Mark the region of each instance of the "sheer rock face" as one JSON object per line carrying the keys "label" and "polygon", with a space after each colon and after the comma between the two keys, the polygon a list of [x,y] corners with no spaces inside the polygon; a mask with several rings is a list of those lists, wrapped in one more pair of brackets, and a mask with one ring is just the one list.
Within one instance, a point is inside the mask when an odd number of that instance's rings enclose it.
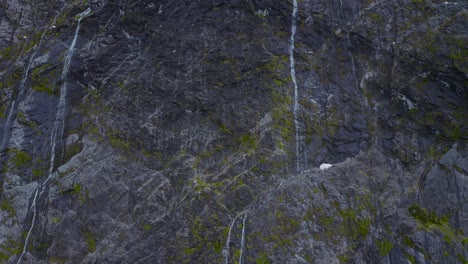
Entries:
{"label": "sheer rock face", "polygon": [[[399,0],[391,1],[299,1],[297,21],[291,21],[293,1],[244,0],[224,1],[194,1],[118,0],[64,1],[0,0],[0,133],[1,137],[0,210],[0,262],[43,263],[461,263],[467,262],[468,199],[467,116],[467,2]],[[296,23],[294,54],[300,108],[293,114],[294,89],[289,62],[291,23]],[[77,28],[77,15],[90,7],[92,14],[82,20],[68,75],[62,76],[64,60]],[[65,119],[56,121],[59,100],[66,89]],[[334,165],[326,170],[317,169],[322,162]],[[63,126],[64,132],[58,139],[54,133]],[[299,125],[296,139],[295,116]],[[55,158],[50,177],[52,154]],[[300,153],[296,158],[296,140]],[[55,153],[50,148],[56,140]],[[301,171],[295,168],[298,159]]]}

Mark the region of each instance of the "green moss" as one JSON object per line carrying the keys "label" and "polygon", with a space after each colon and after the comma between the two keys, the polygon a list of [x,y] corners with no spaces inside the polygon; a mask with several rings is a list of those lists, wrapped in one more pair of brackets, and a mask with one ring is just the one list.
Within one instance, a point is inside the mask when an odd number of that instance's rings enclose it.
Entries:
{"label": "green moss", "polygon": [[88,251],[90,252],[94,252],[96,249],[96,241],[92,233],[90,232],[86,232],[85,235],[85,241],[87,245]]}
{"label": "green moss", "polygon": [[273,79],[274,84],[278,86],[284,86],[285,84],[286,83],[282,80],[276,79],[277,78]]}
{"label": "green moss", "polygon": [[259,257],[255,260],[255,264],[269,264],[270,262],[268,258],[268,256],[266,252],[261,252]]}
{"label": "green moss", "polygon": [[50,95],[54,95],[55,89],[55,87],[51,86],[49,86],[49,80],[44,78],[39,79],[39,78],[37,79],[33,79],[33,82],[32,89],[37,91],[46,93]]}
{"label": "green moss", "polygon": [[[464,237],[462,240],[462,244],[465,246],[468,245],[468,237]],[[462,231],[461,233],[463,233]]]}
{"label": "green moss", "polygon": [[314,263],[314,261],[312,257],[313,256],[308,255],[304,255],[304,259],[309,263]]}
{"label": "green moss", "polygon": [[109,133],[107,135],[110,143],[111,145],[112,146],[116,148],[120,148],[126,151],[127,151],[130,149],[130,145],[129,142],[119,137]]}
{"label": "green moss", "polygon": [[3,212],[4,211],[8,212],[9,216],[10,217],[14,217],[16,214],[16,212],[14,208],[10,199],[6,198],[4,198],[2,202],[0,204],[0,208]]}
{"label": "green moss", "polygon": [[22,69],[15,69],[11,74],[7,76],[6,85],[7,87],[12,88],[21,80],[22,76]]}
{"label": "green moss", "polygon": [[288,252],[288,250],[292,245],[293,244],[291,238],[281,237],[277,235],[274,235],[270,237],[272,242],[273,240],[275,243],[273,246],[275,250],[277,249],[281,249],[285,252]]}
{"label": "green moss", "polygon": [[387,256],[391,251],[393,247],[393,243],[390,241],[386,239],[382,239],[384,240],[380,240],[376,241],[376,242],[378,249],[379,253],[383,258],[383,256]]}
{"label": "green moss", "polygon": [[196,248],[187,248],[185,249],[184,249],[183,253],[186,255],[192,255],[196,250]]}
{"label": "green moss", "polygon": [[223,133],[232,135],[234,133],[224,124],[220,124],[219,130]]}
{"label": "green moss", "polygon": [[82,185],[80,184],[74,184],[73,189],[70,193],[74,195],[78,195],[81,194],[82,189]]}
{"label": "green moss", "polygon": [[64,162],[66,162],[68,161],[74,156],[81,152],[82,148],[82,147],[81,143],[77,142],[72,144],[71,144],[67,146],[66,147],[64,155]]}
{"label": "green moss", "polygon": [[6,262],[10,257],[9,255],[1,251],[0,252],[0,261],[2,261],[2,264],[4,260],[6,264]]}
{"label": "green moss", "polygon": [[32,169],[32,173],[34,178],[39,178],[43,176],[44,176],[45,172],[43,169]]}
{"label": "green moss", "polygon": [[152,229],[150,228],[152,228],[150,224],[147,224],[143,225],[143,230],[148,231]]}
{"label": "green moss", "polygon": [[7,260],[12,256],[20,254],[22,251],[23,245],[17,241],[11,238],[8,238],[7,240],[0,245],[0,260]]}
{"label": "green moss", "polygon": [[461,128],[460,124],[457,124],[453,126],[451,130],[450,130],[448,135],[449,139],[454,140],[454,141],[460,139],[462,135]]}
{"label": "green moss", "polygon": [[15,148],[8,151],[8,153],[14,155],[9,159],[9,163],[10,161],[14,167],[19,168],[17,167],[22,167],[28,164],[32,161],[32,157],[26,152]]}
{"label": "green moss", "polygon": [[404,236],[403,239],[403,243],[407,246],[411,248],[414,248],[415,245],[413,241],[410,237],[406,236]]}
{"label": "green moss", "polygon": [[451,45],[449,57],[454,62],[452,63],[463,71],[466,72],[468,71],[467,65],[468,61],[468,49],[461,44],[458,43],[458,41],[453,41],[456,43]]}
{"label": "green moss", "polygon": [[415,264],[416,262],[415,257],[405,252],[404,254],[407,259],[411,264]]}
{"label": "green moss", "polygon": [[458,260],[462,263],[464,264],[468,264],[468,261],[462,254],[458,253],[457,256]]}
{"label": "green moss", "polygon": [[253,152],[257,149],[258,145],[257,140],[255,136],[250,134],[244,134],[240,137],[240,141],[241,147],[249,152]]}
{"label": "green moss", "polygon": [[348,263],[348,262],[350,259],[350,257],[346,255],[340,255],[336,257],[339,259],[340,263]]}
{"label": "green moss", "polygon": [[6,118],[5,112],[6,110],[6,105],[4,104],[5,105],[1,105],[0,108],[0,118],[4,119],[5,118]]}
{"label": "green moss", "polygon": [[263,68],[267,71],[274,72],[278,71],[282,71],[286,69],[286,63],[288,60],[287,56],[283,55],[284,56],[273,56],[270,62],[266,63]]}
{"label": "green moss", "polygon": [[215,241],[213,244],[213,248],[216,253],[221,253],[223,249],[224,245],[222,241]]}
{"label": "green moss", "polygon": [[423,224],[423,225],[427,226],[431,224],[440,225],[446,223],[448,223],[448,217],[438,217],[434,212],[428,211],[420,207],[416,204],[414,204],[408,208],[408,211],[410,215],[411,216]]}
{"label": "green moss", "polygon": [[463,234],[464,233],[454,229],[449,225],[449,220],[450,216],[446,215],[439,217],[433,212],[427,210],[422,208],[415,204],[411,206],[408,210],[410,215],[417,220],[420,225],[419,227],[430,232],[434,232],[439,234],[443,236],[444,240],[449,244],[456,243],[463,243],[464,239],[466,239]]}
{"label": "green moss", "polygon": [[275,214],[277,223],[278,223],[279,227],[283,233],[294,233],[298,228],[300,224],[300,220],[297,220],[291,217],[287,217],[283,211],[278,210]]}
{"label": "green moss", "polygon": [[85,192],[84,192],[81,184],[74,184],[73,189],[70,193],[70,194],[78,196],[78,199],[83,203],[84,203],[86,199],[85,196]]}
{"label": "green moss", "polygon": [[273,119],[273,128],[280,132],[281,138],[287,141],[291,140],[294,133],[293,114],[289,109],[287,104],[283,104],[273,109],[272,117]]}
{"label": "green moss", "polygon": [[236,263],[238,263],[237,260],[240,256],[241,251],[239,250],[241,249],[235,249],[234,252],[234,256]]}
{"label": "green moss", "polygon": [[[193,254],[197,252],[210,252],[210,254],[214,254],[218,257],[222,251],[226,237],[227,237],[227,233],[225,228],[221,228],[222,224],[219,216],[215,213],[214,213],[205,217],[197,216],[192,220],[190,226],[190,230],[189,245],[192,245],[193,247],[185,250],[186,253]],[[179,261],[180,263],[184,261]]]}
{"label": "green moss", "polygon": [[17,114],[17,118],[18,122],[34,130],[36,130],[36,132],[39,136],[41,133],[41,132],[38,128],[38,123],[34,121],[29,120],[24,112],[20,111]]}
{"label": "green moss", "polygon": [[369,16],[372,22],[376,23],[380,23],[384,22],[384,19],[380,14],[372,12],[372,13],[369,14]]}
{"label": "green moss", "polygon": [[5,48],[1,50],[0,51],[0,57],[2,57],[2,59],[6,61],[9,60],[13,57],[14,51],[12,46],[10,46]]}
{"label": "green moss", "polygon": [[338,210],[338,212],[341,216],[343,218],[344,224],[343,228],[345,229],[348,236],[353,239],[357,239],[365,237],[368,233],[370,229],[371,223],[371,219],[369,218],[358,218],[357,215],[356,211],[352,209],[347,209],[345,210]]}
{"label": "green moss", "polygon": [[31,75],[32,81],[32,88],[37,91],[44,92],[50,95],[54,95],[55,90],[55,86],[53,85],[49,85],[50,81],[45,72],[52,67],[48,64],[45,64],[39,67],[38,67],[33,70]]}

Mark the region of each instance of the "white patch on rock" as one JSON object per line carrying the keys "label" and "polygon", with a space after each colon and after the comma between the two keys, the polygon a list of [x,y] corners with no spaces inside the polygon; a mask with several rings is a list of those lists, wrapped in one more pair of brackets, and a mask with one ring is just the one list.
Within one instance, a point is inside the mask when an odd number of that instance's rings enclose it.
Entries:
{"label": "white patch on rock", "polygon": [[364,89],[366,86],[366,81],[370,80],[371,79],[376,77],[376,73],[374,72],[366,72],[364,76],[361,80],[360,85],[359,85],[361,89]]}
{"label": "white patch on rock", "polygon": [[331,164],[324,163],[320,165],[319,168],[321,170],[325,170],[333,166],[332,164]]}
{"label": "white patch on rock", "polygon": [[78,142],[79,140],[79,135],[77,134],[71,134],[73,135],[68,136],[66,140],[66,144],[67,146]]}
{"label": "white patch on rock", "polygon": [[397,96],[397,98],[405,103],[405,104],[409,111],[410,110],[417,108],[417,105],[404,95],[400,93],[398,93]]}
{"label": "white patch on rock", "polygon": [[264,17],[268,16],[269,12],[267,7],[266,9],[262,10],[257,10],[255,13],[256,15],[264,18]]}
{"label": "white patch on rock", "polygon": [[40,65],[47,63],[50,57],[50,52],[48,52],[43,55],[39,56],[33,60],[31,67],[34,68]]}

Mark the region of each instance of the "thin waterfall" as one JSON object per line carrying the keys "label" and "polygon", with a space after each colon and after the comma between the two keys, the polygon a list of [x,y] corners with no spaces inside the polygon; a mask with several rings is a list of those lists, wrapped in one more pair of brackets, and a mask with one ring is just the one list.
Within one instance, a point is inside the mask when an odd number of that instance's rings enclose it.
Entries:
{"label": "thin waterfall", "polygon": [[298,172],[301,171],[300,162],[300,157],[299,150],[301,142],[299,136],[299,119],[298,115],[299,107],[299,99],[298,88],[295,69],[295,62],[294,55],[295,43],[296,25],[297,15],[298,9],[297,0],[293,0],[293,5],[291,21],[291,33],[289,43],[289,51],[290,71],[294,88],[294,96],[293,109],[295,130],[296,148],[296,169]]}
{"label": "thin waterfall", "polygon": [[232,221],[230,226],[229,227],[228,235],[227,237],[225,246],[222,252],[222,253],[225,258],[225,264],[229,263],[230,252],[230,248],[229,244],[231,243],[231,238],[232,230],[234,227],[236,222],[239,217],[244,216],[243,221],[242,219],[241,243],[240,247],[239,264],[243,264],[243,259],[245,244],[245,237],[246,223],[247,217],[249,210],[244,210],[235,217]]}
{"label": "thin waterfall", "polygon": [[57,142],[60,141],[63,135],[64,125],[64,120],[66,101],[67,88],[66,85],[66,80],[71,62],[74,52],[80,28],[80,22],[91,13],[91,9],[87,9],[78,15],[78,21],[74,37],[65,57],[62,73],[62,83],[60,91],[60,97],[55,120],[51,135],[51,146],[50,161],[49,174],[46,180],[41,184],[37,188],[34,195],[31,206],[31,209],[33,213],[32,221],[25,240],[23,250],[17,262],[19,264],[22,258],[27,251],[29,240],[34,227],[37,215],[37,199],[44,193],[47,184],[53,176],[53,172],[55,164],[55,158],[56,154],[55,151]]}
{"label": "thin waterfall", "polygon": [[229,262],[230,247],[229,245],[231,241],[231,237],[232,229],[234,226],[237,219],[240,215],[237,215],[233,220],[229,228],[228,235],[226,241],[225,247],[222,252],[225,258],[225,264],[228,264]]}
{"label": "thin waterfall", "polygon": [[11,125],[13,119],[16,114],[16,110],[17,104],[19,99],[23,96],[27,80],[28,75],[32,65],[32,63],[37,54],[39,50],[43,40],[48,30],[54,26],[56,22],[57,17],[61,14],[62,9],[54,18],[49,28],[44,30],[36,47],[29,60],[25,71],[19,87],[19,92],[15,100],[13,100],[12,104],[5,123],[4,130],[2,136],[2,140],[0,146],[0,153],[6,150],[8,144],[9,136],[9,132]]}
{"label": "thin waterfall", "polygon": [[43,40],[47,32],[54,26],[59,15],[60,15],[67,5],[66,3],[62,8],[53,19],[53,20],[50,26],[44,30],[36,47],[29,60],[21,82],[20,81],[19,92],[17,96],[13,101],[10,108],[5,124],[4,129],[2,136],[2,140],[0,146],[0,153],[4,152],[8,146],[9,134],[11,123],[13,119],[16,114],[17,101],[21,98],[24,93],[25,88],[30,69],[31,69],[32,63],[37,54],[39,50]]}
{"label": "thin waterfall", "polygon": [[247,213],[245,213],[245,217],[244,215],[242,230],[241,241],[240,253],[239,258],[239,264],[242,264],[243,262],[243,254],[245,246],[245,233],[246,225]]}
{"label": "thin waterfall", "polygon": [[[12,119],[14,115],[14,109],[16,109],[16,99],[14,99],[11,105],[11,107],[6,120],[4,128],[2,140],[0,146],[0,153],[2,153],[6,150],[7,146],[7,142],[9,138],[10,137],[6,134],[9,133],[10,128]],[[21,83],[20,85],[20,91],[18,97],[22,94],[21,91]],[[23,78],[26,79],[26,77]]]}
{"label": "thin waterfall", "polygon": [[359,89],[359,87],[356,70],[354,57],[351,51],[351,43],[349,35],[350,35],[350,31],[348,28],[347,35],[348,49],[348,53],[351,58],[353,74],[355,85],[356,91],[360,90]]}
{"label": "thin waterfall", "polygon": [[57,109],[56,117],[54,123],[51,135],[51,152],[50,159],[49,175],[45,182],[41,185],[46,185],[53,175],[53,171],[55,163],[55,152],[57,142],[62,138],[65,124],[64,119],[65,109],[66,105],[66,101],[67,89],[66,80],[71,62],[74,52],[79,33],[81,20],[86,17],[91,13],[91,9],[89,8],[83,12],[78,15],[78,20],[76,30],[71,44],[67,52],[64,62],[61,79],[62,85],[61,84],[59,103]]}

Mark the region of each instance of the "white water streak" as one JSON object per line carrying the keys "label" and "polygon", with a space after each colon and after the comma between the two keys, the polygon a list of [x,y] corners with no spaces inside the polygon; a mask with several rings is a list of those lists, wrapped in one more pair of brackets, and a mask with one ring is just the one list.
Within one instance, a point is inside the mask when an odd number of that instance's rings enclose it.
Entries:
{"label": "white water streak", "polygon": [[42,34],[34,52],[32,54],[28,63],[21,82],[19,88],[19,92],[16,100],[13,101],[8,115],[6,121],[4,128],[2,141],[0,145],[0,153],[4,151],[7,148],[9,137],[8,135],[13,117],[16,113],[15,114],[17,100],[23,95],[25,88],[28,75],[32,65],[32,63],[37,54],[39,50],[43,40],[48,30],[50,30],[55,24],[58,17],[62,12],[66,6],[66,3],[62,8],[57,14],[54,18],[49,28],[45,29]]}
{"label": "white water streak", "polygon": [[64,119],[67,89],[66,84],[66,80],[71,62],[74,52],[80,28],[80,24],[81,20],[89,15],[92,9],[88,9],[78,15],[78,21],[74,37],[65,57],[62,75],[62,84],[60,92],[60,97],[55,120],[51,135],[51,146],[50,161],[49,174],[47,178],[36,190],[32,203],[31,208],[33,212],[33,216],[31,226],[27,234],[22,252],[17,262],[19,264],[22,258],[27,251],[29,241],[33,228],[34,228],[37,215],[37,198],[44,193],[41,192],[39,196],[39,192],[43,187],[45,189],[47,184],[53,176],[53,172],[55,164],[55,158],[56,154],[55,151],[57,142],[62,139],[65,124]]}
{"label": "white water streak", "polygon": [[354,78],[356,91],[360,90],[359,89],[359,87],[356,70],[354,57],[351,51],[351,45],[350,36],[349,38],[350,33],[348,29],[347,35],[348,47],[348,51],[349,55],[351,58],[352,65],[353,75]]}
{"label": "white water streak", "polygon": [[244,216],[242,230],[241,244],[240,249],[239,264],[242,264],[243,252],[244,252],[245,244],[245,237],[246,221],[249,210],[248,209],[241,212],[233,219],[231,224],[229,228],[228,235],[227,237],[225,246],[222,252],[222,253],[225,258],[225,264],[229,264],[230,250],[230,246],[232,230],[235,224],[237,219],[241,216]]}
{"label": "white water streak", "polygon": [[294,55],[295,43],[296,25],[297,15],[298,9],[297,0],[293,0],[293,5],[291,21],[291,33],[289,43],[289,51],[290,71],[292,79],[294,86],[294,100],[293,104],[294,122],[295,127],[296,149],[296,170],[301,172],[300,163],[300,157],[299,150],[300,146],[298,113],[299,109],[299,99],[298,88],[295,69],[295,60]]}
{"label": "white water streak", "polygon": [[241,242],[240,253],[239,260],[239,264],[242,264],[243,262],[243,254],[245,246],[245,238],[246,220],[248,215],[246,212],[243,221],[242,231]]}
{"label": "white water streak", "polygon": [[[6,122],[4,128],[2,141],[0,147],[0,152],[2,152],[7,148],[9,136],[8,136],[11,124],[13,117],[16,113],[15,112],[17,106],[16,105],[21,96],[24,94],[24,90],[29,72],[31,68],[32,63],[36,55],[39,50],[42,43],[43,39],[46,34],[47,30],[44,30],[39,41],[37,46],[35,50],[31,56],[29,60],[25,71],[22,79],[20,83],[18,97],[17,95],[17,100],[14,100],[11,105],[11,108],[7,117]],[[53,24],[54,22],[55,24],[55,18],[54,20]]]}
{"label": "white water streak", "polygon": [[91,10],[88,8],[83,12],[78,15],[78,20],[76,29],[74,37],[72,42],[67,52],[64,62],[64,66],[62,72],[62,80],[61,78],[62,85],[61,85],[59,102],[53,128],[51,135],[51,151],[50,160],[49,175],[45,182],[41,185],[46,185],[51,178],[52,178],[56,154],[55,156],[56,143],[62,138],[65,124],[64,119],[65,109],[66,105],[66,101],[67,89],[66,80],[71,62],[75,49],[76,44],[80,28],[80,24],[81,20],[90,14]]}
{"label": "white water streak", "polygon": [[225,247],[223,250],[223,254],[225,258],[225,264],[227,264],[229,263],[229,259],[230,249],[229,245],[231,241],[231,234],[233,226],[234,226],[237,219],[240,215],[237,215],[233,220],[229,228],[228,234]]}

